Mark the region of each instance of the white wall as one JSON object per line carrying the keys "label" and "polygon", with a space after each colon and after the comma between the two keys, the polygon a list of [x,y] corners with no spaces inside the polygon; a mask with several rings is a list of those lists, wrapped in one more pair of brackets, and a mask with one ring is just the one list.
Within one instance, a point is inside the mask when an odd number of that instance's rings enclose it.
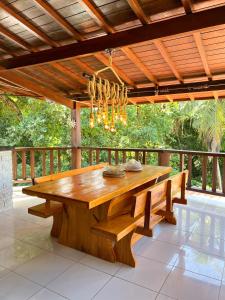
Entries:
{"label": "white wall", "polygon": [[0,151],[0,211],[2,211],[10,208],[13,206],[12,199],[12,152],[10,151]]}

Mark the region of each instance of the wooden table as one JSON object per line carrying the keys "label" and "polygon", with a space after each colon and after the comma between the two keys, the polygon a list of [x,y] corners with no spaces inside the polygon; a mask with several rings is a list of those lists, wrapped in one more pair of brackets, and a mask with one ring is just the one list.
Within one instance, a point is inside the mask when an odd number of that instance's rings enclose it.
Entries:
{"label": "wooden table", "polygon": [[61,229],[58,237],[59,243],[85,252],[112,262],[116,261],[115,255],[113,251],[114,246],[112,242],[92,233],[90,228],[97,222],[110,218],[121,213],[129,207],[129,200],[131,195],[143,189],[152,185],[160,177],[171,172],[172,168],[168,167],[144,165],[142,172],[127,172],[124,178],[108,178],[102,176],[103,169],[94,170],[89,172],[52,181],[51,181],[22,189],[25,194],[51,200],[62,202],[64,207],[63,212]]}

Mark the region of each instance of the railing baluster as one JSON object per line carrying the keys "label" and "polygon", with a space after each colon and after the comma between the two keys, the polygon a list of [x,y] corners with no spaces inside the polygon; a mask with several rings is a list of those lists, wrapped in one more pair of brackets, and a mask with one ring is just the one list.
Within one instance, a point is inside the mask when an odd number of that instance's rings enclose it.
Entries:
{"label": "railing baluster", "polygon": [[146,164],[146,151],[143,151],[142,160],[143,164]]}
{"label": "railing baluster", "polygon": [[26,174],[26,150],[22,150],[22,177],[25,181],[27,177]]}
{"label": "railing baluster", "polygon": [[205,154],[202,159],[202,190],[206,190],[207,182],[207,166],[208,158]]}
{"label": "railing baluster", "polygon": [[115,152],[115,163],[117,166],[119,162],[118,151],[117,149]]}
{"label": "railing baluster", "polygon": [[187,185],[190,189],[191,185],[192,173],[192,156],[190,153],[188,156],[188,172],[189,170],[188,181]]}
{"label": "railing baluster", "polygon": [[184,155],[182,152],[180,155],[180,168],[179,166],[181,173],[184,169]]}
{"label": "railing baluster", "polygon": [[13,180],[17,180],[17,150],[14,149],[12,155],[12,160],[13,174]]}
{"label": "railing baluster", "polygon": [[50,174],[53,174],[54,172],[54,153],[52,149],[50,151]]}
{"label": "railing baluster", "polygon": [[46,176],[46,150],[42,150],[41,153],[42,151],[42,176]]}
{"label": "railing baluster", "polygon": [[100,150],[98,149],[96,149],[96,164],[99,164],[100,160]]}
{"label": "railing baluster", "polygon": [[58,172],[61,172],[61,153],[60,149],[58,149],[57,156],[57,162],[58,168]]}
{"label": "railing baluster", "polygon": [[138,162],[139,158],[139,151],[135,151],[135,158]]}
{"label": "railing baluster", "polygon": [[213,156],[213,163],[212,178],[212,191],[215,192],[216,192],[217,186],[217,168],[218,158],[215,156]]}
{"label": "railing baluster", "polygon": [[123,163],[126,163],[126,151],[123,150],[122,153],[122,159]]}
{"label": "railing baluster", "polygon": [[89,151],[89,165],[92,165],[93,163],[93,153],[91,148]]}
{"label": "railing baluster", "polygon": [[111,150],[108,150],[108,162],[111,166]]}
{"label": "railing baluster", "polygon": [[35,153],[33,149],[31,149],[30,152],[30,174],[31,178],[35,178],[35,155],[34,155]]}

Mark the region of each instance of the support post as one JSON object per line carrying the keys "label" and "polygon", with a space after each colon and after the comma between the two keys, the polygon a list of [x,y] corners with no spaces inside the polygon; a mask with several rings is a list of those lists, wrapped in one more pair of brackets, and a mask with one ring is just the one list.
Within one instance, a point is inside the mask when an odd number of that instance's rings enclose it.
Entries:
{"label": "support post", "polygon": [[71,164],[72,169],[79,168],[81,168],[81,149],[79,149],[77,148],[81,146],[81,132],[80,113],[80,104],[76,102],[74,103],[74,107],[71,112],[71,117],[76,123],[76,125],[73,129],[72,127],[71,138],[71,144],[73,148],[72,151],[72,166]]}
{"label": "support post", "polygon": [[[170,155],[172,155],[168,152],[165,152],[162,151],[158,152],[158,165],[161,166],[169,166],[170,164]],[[157,180],[160,181],[161,181],[169,177],[169,174],[167,174],[162,176]]]}

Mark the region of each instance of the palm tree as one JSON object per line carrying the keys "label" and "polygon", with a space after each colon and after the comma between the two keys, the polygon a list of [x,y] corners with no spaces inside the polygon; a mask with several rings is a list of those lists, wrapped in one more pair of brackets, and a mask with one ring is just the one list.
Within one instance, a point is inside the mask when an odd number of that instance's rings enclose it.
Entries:
{"label": "palm tree", "polygon": [[[182,109],[185,115],[191,118],[192,125],[194,129],[196,129],[200,137],[207,148],[209,152],[220,152],[221,148],[221,143],[225,127],[225,101],[221,100],[216,100],[214,101],[201,101],[191,102],[184,105]],[[218,176],[217,180],[219,189],[223,188],[222,187],[221,180],[221,175],[219,165],[219,161],[217,164],[217,176]]]}

